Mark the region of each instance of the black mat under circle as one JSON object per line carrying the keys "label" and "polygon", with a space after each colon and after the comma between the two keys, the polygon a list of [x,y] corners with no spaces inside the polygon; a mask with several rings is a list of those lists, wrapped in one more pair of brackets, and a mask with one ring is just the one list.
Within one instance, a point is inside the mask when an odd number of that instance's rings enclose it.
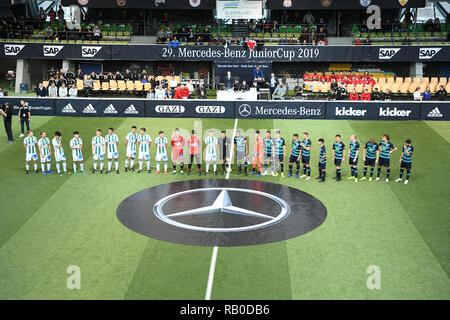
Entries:
{"label": "black mat under circle", "polygon": [[[205,180],[193,180],[170,183],[149,188],[136,193],[123,200],[117,209],[117,216],[120,222],[133,231],[149,237],[170,242],[203,246],[235,246],[254,245],[275,242],[297,237],[307,233],[318,227],[325,221],[327,214],[326,208],[320,200],[303,191],[278,184],[249,180],[235,180],[207,179]],[[222,188],[226,189],[233,206],[268,216],[275,217],[280,213],[280,204],[265,195],[269,194],[283,200],[289,205],[289,214],[282,220],[271,225],[243,231],[201,231],[188,229],[170,224],[158,218],[154,211],[156,202],[170,195],[175,195],[163,205],[164,216],[183,211],[210,206],[217,198],[221,192]],[[257,226],[267,219],[253,216],[248,216],[223,212],[214,212],[206,214],[197,214],[173,217],[172,220],[185,225],[214,230],[216,228],[236,228],[250,226]],[[196,189],[206,189],[193,192],[178,195],[181,192]],[[248,193],[242,190],[251,190]]]}

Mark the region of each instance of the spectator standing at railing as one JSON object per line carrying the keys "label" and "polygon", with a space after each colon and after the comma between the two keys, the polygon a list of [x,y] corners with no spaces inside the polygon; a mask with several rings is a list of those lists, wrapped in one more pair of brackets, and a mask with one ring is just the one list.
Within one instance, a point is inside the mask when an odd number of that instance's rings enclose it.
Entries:
{"label": "spectator standing at railing", "polygon": [[390,90],[388,89],[385,90],[387,91],[382,94],[382,100],[387,101],[391,101],[392,99],[392,94]]}
{"label": "spectator standing at railing", "polygon": [[48,14],[49,18],[51,23],[54,23],[56,19],[57,14],[56,13],[53,8],[51,8]]}
{"label": "spectator standing at railing", "polygon": [[289,19],[289,17],[286,10],[284,11],[283,12],[280,18],[280,24],[282,25],[287,24],[287,23]]}
{"label": "spectator standing at railing", "polygon": [[305,15],[303,19],[303,23],[310,25],[314,24],[314,21],[315,19],[311,11],[308,11]]}
{"label": "spectator standing at railing", "polygon": [[201,90],[198,99],[207,99],[207,96],[205,90]]}
{"label": "spectator standing at railing", "polygon": [[188,99],[189,97],[189,90],[186,86],[182,85],[179,84],[176,90],[174,95],[174,99]]}
{"label": "spectator standing at railing", "polygon": [[60,22],[64,22],[64,16],[65,14],[63,9],[61,5],[60,5],[58,10],[57,13],[58,21]]}
{"label": "spectator standing at railing", "polygon": [[41,82],[40,82],[36,88],[35,90],[36,92],[36,96],[39,97],[47,97],[48,93],[46,88],[45,88]]}
{"label": "spectator standing at railing", "polygon": [[93,38],[95,41],[99,41],[101,38],[101,31],[98,25],[95,25],[93,30],[92,32],[93,34]]}
{"label": "spectator standing at railing", "polygon": [[359,96],[357,92],[356,93],[356,89],[353,89],[353,92],[349,94],[351,95],[349,96],[351,101],[357,101],[359,98]]}
{"label": "spectator standing at railing", "polygon": [[286,95],[287,89],[284,85],[282,81],[279,81],[279,83],[276,88],[272,96],[272,99],[275,100],[279,100],[284,99],[285,95]]}
{"label": "spectator standing at railing", "polygon": [[189,91],[189,99],[191,99],[195,93],[195,91],[192,80],[189,80],[189,84],[188,82],[187,87]]}
{"label": "spectator standing at railing", "polygon": [[233,78],[230,71],[227,71],[227,75],[225,77],[224,81],[224,85],[226,90],[229,90],[233,88]]}
{"label": "spectator standing at railing", "polygon": [[92,79],[91,75],[87,75],[86,79],[84,79],[83,84],[85,92],[85,95],[88,96],[92,94],[92,90],[94,79]]}
{"label": "spectator standing at railing", "polygon": [[423,93],[423,99],[429,101],[431,97],[432,94],[431,93],[430,87],[428,85],[426,89]]}
{"label": "spectator standing at railing", "polygon": [[76,98],[78,93],[78,90],[75,84],[72,84],[70,88],[68,93],[70,98]]}
{"label": "spectator standing at railing", "polygon": [[54,38],[54,33],[50,26],[49,24],[45,30],[45,36],[44,36],[46,40],[53,40]]}
{"label": "spectator standing at railing", "polygon": [[369,101],[371,100],[371,96],[369,92],[368,93],[368,89],[364,89],[364,91],[361,95],[360,99],[363,101]]}
{"label": "spectator standing at railing", "polygon": [[58,96],[58,89],[54,81],[53,83],[52,81],[51,85],[49,81],[48,94],[48,96],[53,98]]}
{"label": "spectator standing at railing", "polygon": [[68,93],[67,87],[66,87],[65,83],[62,83],[60,87],[59,88],[58,93],[59,97],[67,97]]}
{"label": "spectator standing at railing", "polygon": [[328,96],[327,100],[332,101],[336,101],[337,97],[336,91],[333,89],[331,89],[328,95]]}
{"label": "spectator standing at railing", "polygon": [[75,79],[84,80],[84,75],[81,69],[78,69],[75,75]]}
{"label": "spectator standing at railing", "polygon": [[146,97],[148,99],[155,99],[155,90],[152,88],[147,92]]}
{"label": "spectator standing at railing", "polygon": [[278,79],[272,71],[270,78],[268,82],[269,86],[269,88],[271,96],[272,96],[275,90],[279,83],[279,81]]}
{"label": "spectator standing at railing", "polygon": [[178,40],[176,36],[174,36],[172,40],[169,43],[168,47],[170,48],[174,48],[174,49],[178,47],[180,42]]}
{"label": "spectator standing at railing", "polygon": [[163,89],[161,85],[159,85],[155,92],[155,99],[165,99],[166,97],[166,93],[164,89]]}
{"label": "spectator standing at railing", "polygon": [[47,16],[43,8],[41,7],[39,11],[38,18],[38,19],[42,26],[42,24],[46,22]]}
{"label": "spectator standing at railing", "polygon": [[126,81],[131,80],[133,76],[130,70],[127,68],[123,76],[124,80]]}
{"label": "spectator standing at railing", "polygon": [[447,96],[447,92],[442,84],[441,86],[440,84],[439,88],[440,89],[436,91],[437,100],[440,101],[445,101]]}
{"label": "spectator standing at railing", "polygon": [[423,98],[419,87],[417,87],[414,92],[413,95],[414,101],[422,101]]}

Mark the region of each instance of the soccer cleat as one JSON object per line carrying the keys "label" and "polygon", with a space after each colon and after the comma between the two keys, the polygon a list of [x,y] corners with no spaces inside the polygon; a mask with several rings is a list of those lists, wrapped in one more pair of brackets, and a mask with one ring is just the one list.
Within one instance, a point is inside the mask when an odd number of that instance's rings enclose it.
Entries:
{"label": "soccer cleat", "polygon": [[[302,178],[306,178],[306,175],[304,174],[300,177]],[[298,179],[298,176],[297,177]]]}
{"label": "soccer cleat", "polygon": [[198,175],[201,176],[202,175],[201,171],[198,171]]}
{"label": "soccer cleat", "polygon": [[138,170],[137,174],[138,173],[141,173],[142,171],[143,170]]}
{"label": "soccer cleat", "polygon": [[110,170],[107,170],[105,173],[105,174],[109,174],[110,172]]}
{"label": "soccer cleat", "polygon": [[358,182],[358,178],[355,178],[354,181],[357,182]]}
{"label": "soccer cleat", "polygon": [[377,176],[376,181],[379,181],[380,179],[380,177],[378,177]]}
{"label": "soccer cleat", "polygon": [[29,170],[26,170],[26,174],[29,174]]}
{"label": "soccer cleat", "polygon": [[338,176],[336,176],[334,177],[332,178],[336,180],[338,179]]}
{"label": "soccer cleat", "polygon": [[321,179],[317,182],[321,182],[321,183],[326,181]]}
{"label": "soccer cleat", "polygon": [[46,175],[46,172],[44,171],[41,172],[43,173],[41,174]]}
{"label": "soccer cleat", "polygon": [[175,175],[177,173],[176,170],[173,170],[172,174]]}
{"label": "soccer cleat", "polygon": [[54,172],[50,170],[47,170],[47,173],[52,174],[54,174]]}
{"label": "soccer cleat", "polygon": [[86,174],[86,173],[83,169],[79,170],[84,174]]}
{"label": "soccer cleat", "polygon": [[20,134],[19,138],[20,137],[24,137],[24,134]]}
{"label": "soccer cleat", "polygon": [[385,178],[387,179],[384,181],[389,182],[389,178]]}
{"label": "soccer cleat", "polygon": [[314,178],[318,180],[319,179],[321,179],[321,176],[317,176],[319,177]]}
{"label": "soccer cleat", "polygon": [[217,170],[216,172],[215,170],[214,175],[218,175]]}
{"label": "soccer cleat", "polygon": [[240,175],[242,174],[242,171],[239,171],[235,174]]}
{"label": "soccer cleat", "polygon": [[38,170],[34,170],[34,173],[37,174],[38,172]]}
{"label": "soccer cleat", "polygon": [[119,170],[116,170],[116,174],[119,174]]}
{"label": "soccer cleat", "polygon": [[[205,176],[209,174],[208,170],[207,172],[206,170],[204,174]],[[200,173],[200,175],[201,175],[201,174]]]}
{"label": "soccer cleat", "polygon": [[342,179],[338,177],[336,180],[338,182],[342,180]]}
{"label": "soccer cleat", "polygon": [[351,176],[346,179],[348,180],[354,179],[354,176]]}
{"label": "soccer cleat", "polygon": [[77,175],[79,173],[76,171],[74,171],[74,175]]}
{"label": "soccer cleat", "polygon": [[366,177],[365,176],[360,179],[361,181],[366,180]]}
{"label": "soccer cleat", "polygon": [[255,171],[251,171],[250,174],[251,175],[256,174],[256,172]]}
{"label": "soccer cleat", "polygon": [[134,172],[135,171],[133,167],[132,167],[128,170]]}
{"label": "soccer cleat", "polygon": [[261,174],[264,176],[268,175],[267,174],[267,170],[263,170],[265,171]]}
{"label": "soccer cleat", "polygon": [[408,184],[408,180],[405,180],[404,184]]}
{"label": "soccer cleat", "polygon": [[284,174],[285,173],[281,172],[281,177],[284,178]]}
{"label": "soccer cleat", "polygon": [[274,173],[276,172],[272,172],[272,176],[276,177],[280,174],[278,172]]}
{"label": "soccer cleat", "polygon": [[369,182],[372,182],[372,177],[369,177]]}
{"label": "soccer cleat", "polygon": [[184,175],[184,171],[182,170],[180,170],[180,174],[183,175]]}
{"label": "soccer cleat", "polygon": [[128,170],[128,168],[126,166],[124,169],[124,172],[127,172]]}
{"label": "soccer cleat", "polygon": [[166,171],[164,171],[164,174],[167,175],[169,173]]}
{"label": "soccer cleat", "polygon": [[149,175],[151,172],[151,170],[146,171],[148,172]]}
{"label": "soccer cleat", "polygon": [[293,176],[290,172],[287,176],[287,178],[289,178]]}
{"label": "soccer cleat", "polygon": [[57,173],[59,174],[57,175],[62,176],[62,173],[60,172]]}
{"label": "soccer cleat", "polygon": [[248,176],[248,173],[246,172],[243,174],[246,176]]}
{"label": "soccer cleat", "polygon": [[155,175],[157,175],[161,172],[159,170],[155,172]]}
{"label": "soccer cleat", "polygon": [[400,178],[399,178],[395,180],[395,182],[399,182],[403,180]]}
{"label": "soccer cleat", "polygon": [[295,177],[298,178],[299,178],[299,174],[296,174]]}
{"label": "soccer cleat", "polygon": [[187,175],[191,175],[191,171],[189,171],[188,170]]}
{"label": "soccer cleat", "polygon": [[306,179],[306,180],[310,180],[311,178],[309,175]]}
{"label": "soccer cleat", "polygon": [[100,170],[100,174],[103,174],[103,170]]}
{"label": "soccer cleat", "polygon": [[97,172],[95,169],[91,172],[94,174]]}
{"label": "soccer cleat", "polygon": [[261,173],[257,173],[256,176],[257,178],[261,176]]}

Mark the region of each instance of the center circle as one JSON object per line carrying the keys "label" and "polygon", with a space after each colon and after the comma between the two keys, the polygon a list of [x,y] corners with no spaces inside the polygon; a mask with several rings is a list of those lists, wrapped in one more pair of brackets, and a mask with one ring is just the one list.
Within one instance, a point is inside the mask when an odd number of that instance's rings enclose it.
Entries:
{"label": "center circle", "polygon": [[321,225],[326,220],[327,210],[321,201],[306,192],[279,184],[259,181],[244,180],[203,179],[176,182],[160,185],[142,190],[124,199],[117,208],[117,217],[122,224],[133,231],[152,238],[170,242],[203,246],[235,246],[254,245],[275,242],[294,238],[310,232]]}

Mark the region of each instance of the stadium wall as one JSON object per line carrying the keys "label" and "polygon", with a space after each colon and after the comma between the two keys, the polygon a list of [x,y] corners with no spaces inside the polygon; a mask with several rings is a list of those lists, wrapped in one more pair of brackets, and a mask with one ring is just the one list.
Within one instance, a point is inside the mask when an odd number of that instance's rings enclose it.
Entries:
{"label": "stadium wall", "polygon": [[4,97],[0,99],[0,105],[9,102],[13,107],[14,113],[17,115],[21,98],[27,102],[33,115],[62,116],[126,117],[182,118],[229,118],[252,119],[322,119],[377,120],[443,120],[450,121],[450,102],[393,102],[305,101],[228,101],[206,100],[163,100],[129,99],[117,98],[113,99],[101,98],[79,98],[75,99],[65,98]]}

